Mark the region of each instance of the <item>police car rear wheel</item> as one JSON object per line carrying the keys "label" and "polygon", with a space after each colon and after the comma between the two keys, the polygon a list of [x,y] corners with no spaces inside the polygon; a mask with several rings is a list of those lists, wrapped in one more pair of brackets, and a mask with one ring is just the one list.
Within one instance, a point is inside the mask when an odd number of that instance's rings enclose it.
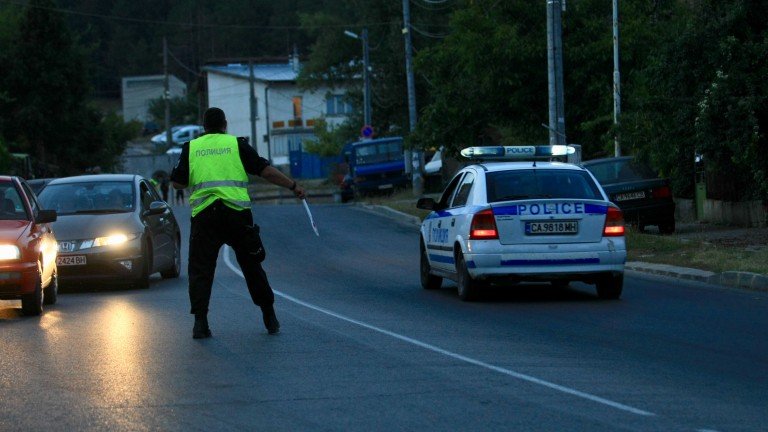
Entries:
{"label": "police car rear wheel", "polygon": [[478,298],[478,282],[472,279],[472,278],[468,272],[465,260],[462,254],[459,253],[456,261],[457,271],[457,279],[458,295],[461,300],[466,301],[472,301]]}
{"label": "police car rear wheel", "polygon": [[599,278],[596,284],[597,293],[599,298],[604,299],[617,299],[621,296],[623,288],[623,275],[618,275],[608,274]]}
{"label": "police car rear wheel", "polygon": [[422,245],[421,249],[420,272],[420,276],[421,284],[424,289],[430,290],[439,289],[442,284],[442,277],[435,276],[430,273],[431,269],[427,256],[426,251]]}

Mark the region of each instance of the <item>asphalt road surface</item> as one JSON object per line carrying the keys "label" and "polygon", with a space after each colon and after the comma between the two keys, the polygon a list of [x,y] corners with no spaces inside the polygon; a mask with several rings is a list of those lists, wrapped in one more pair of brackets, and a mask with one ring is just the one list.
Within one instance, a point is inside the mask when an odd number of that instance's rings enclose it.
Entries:
{"label": "asphalt road surface", "polygon": [[[178,280],[163,280],[154,275],[149,289],[88,289],[65,293],[40,317],[22,317],[19,302],[0,302],[0,430],[142,430],[381,431],[759,431],[768,429],[768,295],[628,273],[621,301],[598,301],[592,286],[574,283],[566,291],[534,284],[492,289],[477,303],[460,302],[450,281],[439,291],[423,291],[418,283],[418,229],[352,205],[313,205],[320,236],[315,238],[301,205],[254,206],[268,252],[265,266],[277,295],[276,310],[283,326],[280,335],[267,335],[258,310],[251,302],[231,251],[221,249],[209,318],[214,338],[194,341],[191,336],[193,318],[189,313],[186,270]],[[176,208],[187,246],[189,209]]]}

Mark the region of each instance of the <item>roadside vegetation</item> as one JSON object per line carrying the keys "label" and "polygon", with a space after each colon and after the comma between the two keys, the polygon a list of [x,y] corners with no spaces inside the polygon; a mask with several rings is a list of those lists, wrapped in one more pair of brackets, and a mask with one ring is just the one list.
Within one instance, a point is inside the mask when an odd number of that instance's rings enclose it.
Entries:
{"label": "roadside vegetation", "polygon": [[695,240],[680,238],[676,236],[665,236],[654,234],[639,233],[630,230],[627,236],[628,261],[640,261],[694,268],[716,272],[729,271],[743,271],[764,274],[768,274],[768,248],[765,244],[761,245],[752,245],[742,241]]}

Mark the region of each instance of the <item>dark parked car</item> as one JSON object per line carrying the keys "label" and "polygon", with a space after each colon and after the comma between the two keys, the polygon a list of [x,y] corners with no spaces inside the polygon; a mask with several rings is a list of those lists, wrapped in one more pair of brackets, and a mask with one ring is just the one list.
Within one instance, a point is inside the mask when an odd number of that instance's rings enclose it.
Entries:
{"label": "dark parked car", "polygon": [[637,226],[641,232],[647,225],[657,225],[660,233],[667,234],[675,232],[675,206],[670,185],[669,179],[659,177],[657,173],[645,164],[630,156],[591,160],[583,162],[583,166],[589,170],[597,179],[611,200],[622,209],[626,221]]}
{"label": "dark parked car", "polygon": [[60,282],[127,282],[143,288],[148,287],[150,275],[159,271],[164,279],[179,277],[181,261],[181,240],[179,227],[171,209],[159,196],[148,180],[138,175],[118,174],[105,174],[62,178],[54,180],[40,193],[39,200],[43,207],[57,210],[58,219],[53,225],[58,240],[59,252],[57,262]]}

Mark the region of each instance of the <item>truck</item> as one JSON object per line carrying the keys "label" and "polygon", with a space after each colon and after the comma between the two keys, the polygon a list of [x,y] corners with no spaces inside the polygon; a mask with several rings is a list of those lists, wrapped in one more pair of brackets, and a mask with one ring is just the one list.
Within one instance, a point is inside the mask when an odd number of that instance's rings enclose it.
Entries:
{"label": "truck", "polygon": [[342,158],[348,167],[348,171],[341,186],[342,190],[342,201],[347,201],[356,196],[362,196],[377,193],[391,193],[395,188],[404,187],[408,182],[403,155],[403,137],[391,137],[363,140],[346,144],[342,150]]}

